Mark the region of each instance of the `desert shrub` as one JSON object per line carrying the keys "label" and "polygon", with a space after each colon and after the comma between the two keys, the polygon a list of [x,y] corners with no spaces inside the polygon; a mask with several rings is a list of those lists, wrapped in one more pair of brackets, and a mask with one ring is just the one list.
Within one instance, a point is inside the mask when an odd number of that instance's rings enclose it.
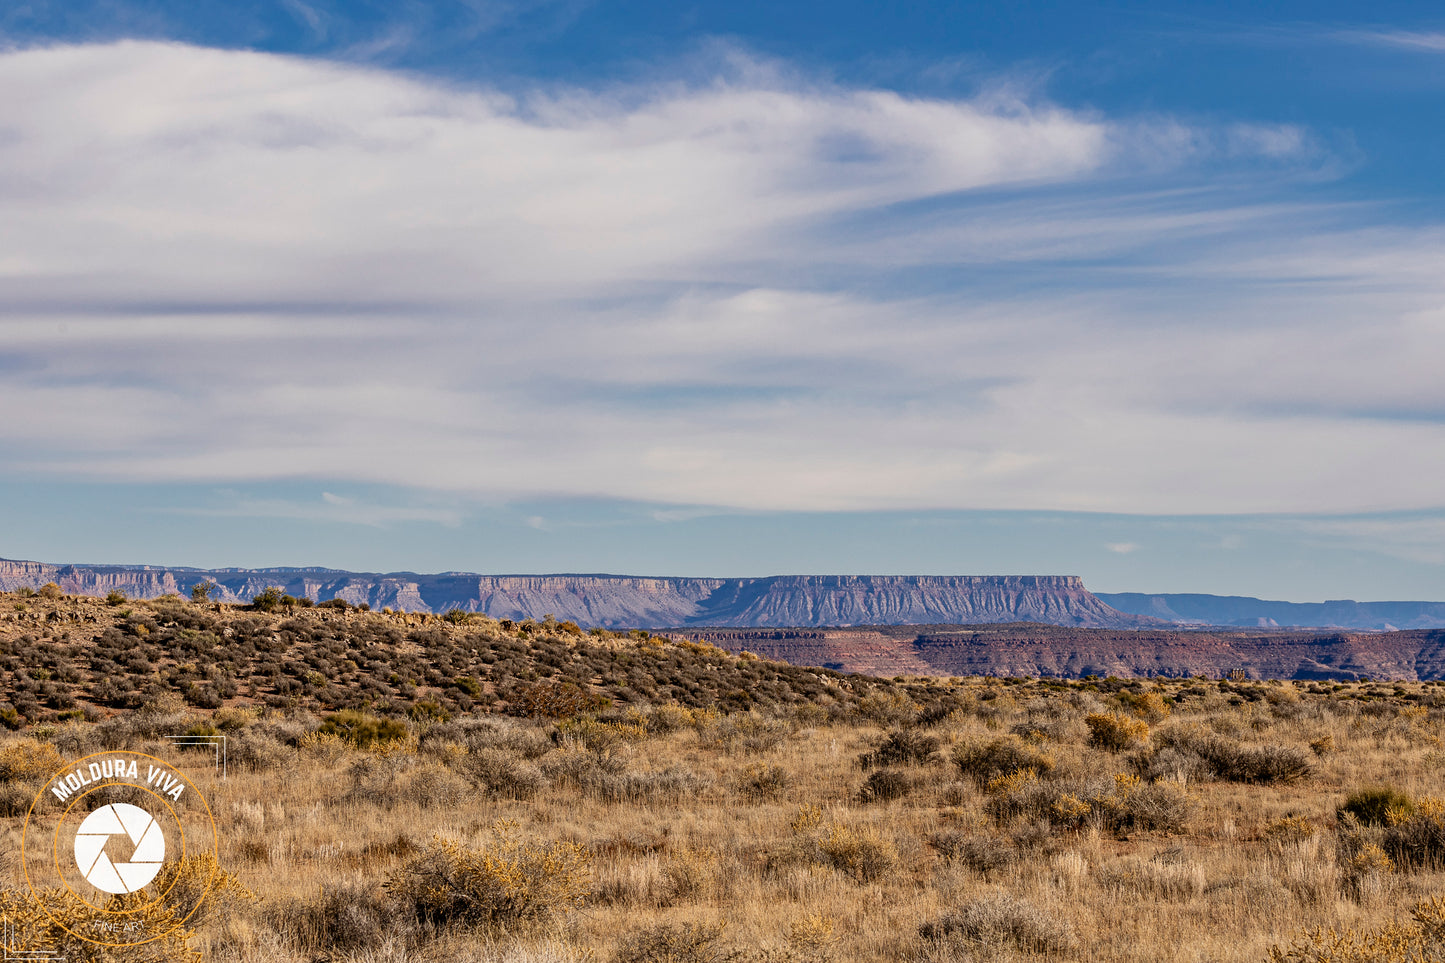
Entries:
{"label": "desert shrub", "polygon": [[1445,866],[1445,803],[1437,799],[1427,797],[1419,802],[1412,814],[1407,815],[1398,807],[1386,809],[1387,826],[1384,831],[1381,846],[1397,867],[1405,871],[1437,870]]}
{"label": "desert shrub", "polygon": [[858,794],[859,802],[884,802],[903,798],[911,792],[913,787],[912,781],[906,773],[892,769],[881,769],[871,773],[865,781]]}
{"label": "desert shrub", "polygon": [[757,764],[745,768],[738,776],[736,785],[738,794],[753,800],[778,799],[786,793],[791,781],[791,777],[786,769],[776,764]]}
{"label": "desert shrub", "polygon": [[384,893],[366,884],[339,882],[321,888],[312,896],[271,901],[263,912],[264,921],[296,950],[311,955],[358,952],[376,947],[388,937],[404,936],[409,923]]}
{"label": "desert shrub", "polygon": [[890,732],[878,748],[859,757],[859,762],[864,768],[927,763],[937,756],[940,744],[939,738],[916,729],[897,729]]}
{"label": "desert shrub", "polygon": [[236,875],[224,869],[215,853],[210,850],[186,854],[181,859],[165,863],[150,887],[154,892],[164,894],[161,898],[175,916],[186,919],[189,926],[195,926],[203,922],[220,907],[222,912],[241,902],[253,902],[256,897],[240,881]]}
{"label": "desert shrub", "polygon": [[927,703],[912,722],[912,725],[922,728],[930,728],[938,726],[958,717],[967,711],[968,703],[956,694],[950,693],[935,698]]}
{"label": "desert shrub", "polygon": [[1142,784],[1137,776],[1118,774],[1111,780],[1080,780],[1042,781],[1030,770],[1021,770],[992,780],[985,788],[988,797],[983,810],[1001,824],[1024,818],[1048,821],[1059,828],[1078,829],[1090,824],[1116,832],[1135,830],[1175,833],[1185,830],[1196,804],[1182,786],[1172,783]]}
{"label": "desert shrub", "polygon": [[394,754],[378,759],[356,759],[347,769],[347,788],[339,796],[340,801],[388,810],[401,802],[412,801],[408,783],[403,777],[410,761]]}
{"label": "desert shrub", "polygon": [[582,688],[572,682],[537,682],[533,683],[520,683],[507,693],[508,712],[514,716],[559,719],[568,719],[585,712],[594,712],[612,705],[611,700]]}
{"label": "desert shrub", "polygon": [[708,779],[699,776],[686,767],[670,766],[663,769],[645,772],[626,772],[616,775],[604,774],[584,786],[585,790],[596,798],[609,802],[624,802],[636,804],[647,802],[675,802],[694,795],[708,785]]}
{"label": "desert shrub", "polygon": [[945,859],[958,862],[971,870],[987,877],[1010,867],[1018,860],[1015,850],[996,837],[967,834],[956,830],[933,833],[928,838],[928,843]]}
{"label": "desert shrub", "polygon": [[463,778],[445,767],[435,763],[428,763],[417,767],[410,775],[410,795],[423,806],[457,808],[471,795],[471,785]]}
{"label": "desert shrub", "polygon": [[228,736],[227,751],[229,764],[255,772],[275,771],[289,764],[295,757],[295,751],[269,734],[244,731]]}
{"label": "desert shrub", "polygon": [[739,746],[745,753],[758,754],[770,751],[780,746],[793,731],[791,723],[782,719],[761,718],[751,713],[738,719]]}
{"label": "desert shrub", "polygon": [[721,869],[716,853],[710,850],[685,847],[671,853],[662,868],[661,875],[663,890],[660,895],[660,905],[669,906],[702,898],[717,885],[721,875]]}
{"label": "desert shrub", "polygon": [[502,717],[489,719],[464,718],[429,727],[419,740],[419,747],[430,752],[435,746],[450,743],[460,744],[473,753],[482,750],[501,750],[528,760],[538,759],[555,749],[555,744],[541,729]]}
{"label": "desert shrub", "polygon": [[128,601],[127,596],[122,592],[118,590],[112,590],[105,596],[104,600],[107,605],[113,607],[117,607],[124,604]]}
{"label": "desert shrub", "polygon": [[10,818],[23,816],[28,812],[36,794],[27,786],[11,783],[0,784],[0,818]]}
{"label": "desert shrub", "polygon": [[666,734],[692,726],[696,717],[694,710],[675,703],[670,703],[652,707],[647,716],[647,727],[649,731]]}
{"label": "desert shrub", "polygon": [[456,762],[457,768],[475,781],[489,796],[520,800],[531,799],[542,789],[547,779],[536,764],[495,749],[481,749],[471,753]]}
{"label": "desert shrub", "polygon": [[972,793],[970,786],[967,782],[954,780],[943,784],[939,790],[939,798],[941,803],[946,806],[953,807],[960,806],[969,798]]}
{"label": "desert shrub", "polygon": [[198,956],[189,944],[189,931],[178,923],[172,911],[163,901],[147,901],[144,896],[134,901],[143,905],[131,909],[127,919],[137,923],[147,931],[163,934],[151,942],[130,949],[100,950],[95,943],[82,939],[75,933],[84,933],[101,914],[65,887],[44,892],[39,900],[30,891],[0,890],[0,916],[6,923],[5,958],[12,960],[67,960],[130,963],[194,959]]}
{"label": "desert shrub", "polygon": [[1303,749],[1273,744],[1261,745],[1235,745],[1222,742],[1216,744],[1214,751],[1207,759],[1220,777],[1231,781],[1262,784],[1293,783],[1310,776],[1314,772],[1313,762]]}
{"label": "desert shrub", "polygon": [[919,714],[919,707],[906,693],[895,690],[874,690],[857,701],[855,708],[858,714],[880,726],[887,728],[908,726],[915,723]]}
{"label": "desert shrub", "polygon": [[1184,832],[1196,806],[1194,799],[1178,784],[1162,782],[1137,786],[1128,792],[1116,812],[1113,829],[1125,828],[1166,833]]}
{"label": "desert shrub", "polygon": [[1270,948],[1269,963],[1402,963],[1409,961],[1431,961],[1445,958],[1445,899],[1437,897],[1417,904],[1412,911],[1410,922],[1393,921],[1374,928],[1337,930],[1320,927],[1297,936],[1287,950],[1277,945]]}
{"label": "desert shrub", "polygon": [[589,857],[577,843],[562,841],[541,844],[520,840],[514,823],[500,822],[493,826],[491,846],[475,850],[437,837],[424,853],[406,863],[389,881],[392,894],[426,923],[440,927],[500,927],[518,923],[553,921],[581,905],[590,889],[591,869]]}
{"label": "desert shrub", "polygon": [[556,783],[576,786],[585,794],[602,801],[635,803],[661,801],[675,801],[700,791],[710,782],[685,767],[674,766],[647,772],[628,772],[624,761],[618,756],[575,750],[553,753],[542,762],[542,772]]}
{"label": "desert shrub", "polygon": [[591,752],[609,752],[626,743],[642,741],[648,736],[645,723],[621,721],[602,721],[588,716],[561,721],[556,728],[556,738],[561,743],[579,744]]}
{"label": "desert shrub", "polygon": [[980,897],[966,902],[937,920],[924,923],[918,932],[925,941],[957,945],[962,949],[975,947],[988,949],[1013,948],[1027,952],[1048,953],[1064,953],[1075,945],[1076,939],[1070,926],[1023,900],[1002,893]]}
{"label": "desert shrub", "polygon": [[803,952],[809,958],[827,957],[831,948],[837,941],[837,919],[832,915],[821,912],[813,912],[805,915],[789,924],[786,931],[789,948]]}
{"label": "desert shrub", "polygon": [[1264,832],[1265,838],[1278,847],[1311,839],[1316,836],[1315,826],[1304,816],[1287,816],[1273,821],[1266,825]]}
{"label": "desert shrub", "polygon": [[1115,697],[1124,710],[1139,718],[1152,723],[1158,723],[1170,715],[1170,707],[1159,692],[1131,692],[1126,690],[1118,693]]}
{"label": "desert shrub", "polygon": [[258,611],[271,613],[277,611],[282,605],[284,595],[281,589],[277,587],[268,587],[254,596],[251,603],[252,608]]}
{"label": "desert shrub", "polygon": [[410,734],[405,723],[395,719],[379,718],[358,710],[346,709],[326,716],[319,730],[322,735],[336,735],[357,749],[369,749],[383,744],[405,740]]}
{"label": "desert shrub", "polygon": [[952,752],[952,759],[962,775],[973,779],[978,785],[982,786],[999,777],[1030,768],[1038,775],[1048,774],[1055,768],[1052,756],[1027,744],[1016,736],[1006,736],[981,744],[960,743]]}
{"label": "desert shrub", "polygon": [[1379,896],[1383,890],[1384,878],[1395,871],[1395,864],[1382,847],[1384,827],[1364,825],[1351,813],[1346,812],[1341,815],[1336,824],[1336,850],[1335,859],[1339,872],[1339,882],[1344,894],[1357,901],[1364,902]]}
{"label": "desert shrub", "polygon": [[661,924],[643,929],[625,938],[618,947],[613,957],[613,963],[714,963],[723,959],[723,949],[718,943],[726,926],[722,921],[712,924],[689,922],[677,924]]}
{"label": "desert shrub", "polygon": [[893,869],[897,862],[896,850],[892,843],[880,836],[872,827],[856,830],[840,823],[834,823],[825,834],[817,838],[817,846],[824,862],[860,882],[872,882],[882,877]]}
{"label": "desert shrub", "polygon": [[1360,823],[1367,826],[1384,826],[1409,819],[1415,812],[1415,804],[1407,794],[1390,786],[1381,785],[1363,788],[1349,795],[1337,810],[1339,815],[1350,814]]}
{"label": "desert shrub", "polygon": [[407,711],[408,718],[423,725],[428,724],[448,721],[451,717],[451,711],[435,699],[419,699]]}
{"label": "desert shrub", "polygon": [[1071,715],[1058,715],[1056,716],[1033,716],[1012,726],[1010,730],[1013,734],[1036,743],[1047,741],[1054,742],[1064,742],[1072,739],[1077,726],[1077,719]]}
{"label": "desert shrub", "polygon": [[1001,824],[1023,816],[1041,817],[1047,815],[1052,807],[1052,802],[1059,794],[1059,787],[1041,783],[1034,768],[1024,768],[994,778],[983,787],[988,798],[984,806],[985,812]]}
{"label": "desert shrub", "polygon": [[38,593],[41,598],[48,600],[57,600],[61,598],[63,594],[59,585],[54,582],[48,582],[39,589]]}
{"label": "desert shrub", "polygon": [[1198,728],[1188,728],[1161,732],[1157,740],[1160,745],[1197,756],[1207,765],[1213,777],[1230,781],[1259,784],[1292,783],[1311,776],[1315,768],[1308,752],[1301,749],[1276,744],[1256,745],[1248,744]]}
{"label": "desert shrub", "polygon": [[1111,752],[1119,752],[1145,744],[1149,735],[1149,727],[1147,722],[1120,713],[1113,712],[1087,715],[1085,722],[1090,731],[1088,742],[1091,746]]}
{"label": "desert shrub", "polygon": [[1173,747],[1165,746],[1139,752],[1129,758],[1129,765],[1134,772],[1149,782],[1168,781],[1188,783],[1213,777],[1213,770],[1205,760],[1196,753],[1183,751]]}
{"label": "desert shrub", "polygon": [[26,739],[0,747],[0,782],[24,781],[46,777],[60,769],[65,761],[53,745],[33,739]]}
{"label": "desert shrub", "polygon": [[626,762],[620,756],[587,752],[576,747],[553,753],[541,761],[540,768],[544,775],[558,785],[570,785],[582,790],[603,776],[616,776],[626,772]]}

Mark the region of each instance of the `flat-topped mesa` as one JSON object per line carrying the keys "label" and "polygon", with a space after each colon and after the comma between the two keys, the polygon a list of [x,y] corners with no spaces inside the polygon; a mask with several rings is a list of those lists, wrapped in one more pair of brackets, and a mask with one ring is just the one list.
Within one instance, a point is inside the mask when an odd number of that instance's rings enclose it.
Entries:
{"label": "flat-topped mesa", "polygon": [[734,583],[718,591],[693,623],[723,626],[810,626],[882,624],[981,623],[1033,621],[1065,625],[1121,627],[1144,624],[1147,620],[1115,611],[1090,594],[1077,576],[779,576],[767,578],[729,581]]}
{"label": "flat-topped mesa", "polygon": [[322,601],[332,598],[407,611],[442,612],[455,609],[511,619],[540,618],[548,614],[587,626],[655,628],[697,626],[765,627],[889,624],[1040,622],[1062,625],[1122,628],[1159,624],[1156,620],[1111,609],[1088,591],[1077,576],[830,576],[808,575],[720,579],[571,574],[543,575],[485,575],[451,572],[436,575],[355,573],[317,568],[214,569],[65,565],[0,560],[0,590],[57,582],[65,592],[94,596],[118,590],[135,599],[185,592],[198,581],[213,581],[217,600],[244,603],[269,586]]}

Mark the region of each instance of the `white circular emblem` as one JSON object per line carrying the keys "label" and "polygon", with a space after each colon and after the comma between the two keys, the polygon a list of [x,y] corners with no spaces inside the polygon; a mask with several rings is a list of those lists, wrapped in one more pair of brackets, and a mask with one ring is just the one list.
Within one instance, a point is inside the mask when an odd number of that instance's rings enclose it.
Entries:
{"label": "white circular emblem", "polygon": [[[160,826],[150,813],[139,807],[125,803],[114,803],[97,808],[85,818],[77,829],[75,840],[75,857],[79,869],[90,884],[107,893],[122,894],[137,892],[153,880],[161,868],[165,854],[165,837]],[[105,851],[106,842],[114,835],[124,835],[130,840],[133,850],[127,862],[112,862]]]}

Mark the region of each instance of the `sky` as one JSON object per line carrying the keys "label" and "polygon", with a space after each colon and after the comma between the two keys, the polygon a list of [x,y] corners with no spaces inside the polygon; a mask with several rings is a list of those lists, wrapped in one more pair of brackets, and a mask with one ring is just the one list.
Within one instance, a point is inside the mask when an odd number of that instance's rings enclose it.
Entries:
{"label": "sky", "polygon": [[222,3],[217,0],[18,0],[0,8],[0,557],[53,561],[214,566],[316,565],[370,571],[594,572],[728,576],[798,573],[1076,574],[1097,591],[1205,592],[1297,600],[1445,598],[1445,124],[1445,16],[1419,3],[613,3],[578,0]]}

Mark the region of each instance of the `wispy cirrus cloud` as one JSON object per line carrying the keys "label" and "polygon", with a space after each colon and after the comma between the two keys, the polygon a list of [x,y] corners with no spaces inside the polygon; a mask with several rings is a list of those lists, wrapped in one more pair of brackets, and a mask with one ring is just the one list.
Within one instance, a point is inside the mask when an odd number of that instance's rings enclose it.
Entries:
{"label": "wispy cirrus cloud", "polygon": [[1386,29],[1357,28],[1333,31],[1329,35],[1334,39],[1352,43],[1388,47],[1425,52],[1445,52],[1445,32]]}
{"label": "wispy cirrus cloud", "polygon": [[808,81],[747,65],[702,83],[498,93],[345,64],[181,45],[129,43],[22,50],[0,56],[0,196],[0,295],[7,306],[0,406],[26,415],[0,423],[10,473],[28,476],[233,483],[288,478],[386,484],[489,498],[601,498],[714,510],[984,508],[1135,512],[1342,511],[1434,505],[1445,458],[1444,396],[1428,360],[1445,352],[1438,231],[1363,225],[1356,208],[1284,202],[1248,185],[1316,174],[1323,149],[1300,127],[1109,117],[1000,93],[952,101]]}
{"label": "wispy cirrus cloud", "polygon": [[259,498],[234,491],[222,490],[213,496],[211,504],[204,506],[173,506],[158,510],[162,513],[212,518],[265,519],[331,523],[379,528],[408,523],[428,523],[454,527],[460,524],[466,513],[463,506],[384,504],[365,499],[322,491],[317,499]]}

